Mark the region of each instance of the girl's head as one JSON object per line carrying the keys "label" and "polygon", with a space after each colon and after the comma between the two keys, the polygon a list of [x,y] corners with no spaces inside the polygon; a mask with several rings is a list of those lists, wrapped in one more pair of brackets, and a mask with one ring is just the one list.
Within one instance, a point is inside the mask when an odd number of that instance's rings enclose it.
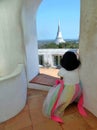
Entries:
{"label": "girl's head", "polygon": [[66,52],[63,56],[63,57],[60,62],[61,66],[66,69],[66,70],[71,71],[79,67],[80,65],[81,64],[79,59],[77,59],[77,57],[75,53],[70,51]]}

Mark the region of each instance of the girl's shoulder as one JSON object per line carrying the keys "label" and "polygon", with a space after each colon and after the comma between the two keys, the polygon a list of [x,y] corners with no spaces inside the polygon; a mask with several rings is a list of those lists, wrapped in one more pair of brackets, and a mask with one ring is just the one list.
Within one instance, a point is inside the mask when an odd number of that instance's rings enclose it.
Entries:
{"label": "girl's shoulder", "polygon": [[66,73],[78,73],[79,72],[79,68],[69,71],[64,68],[62,68],[58,71]]}

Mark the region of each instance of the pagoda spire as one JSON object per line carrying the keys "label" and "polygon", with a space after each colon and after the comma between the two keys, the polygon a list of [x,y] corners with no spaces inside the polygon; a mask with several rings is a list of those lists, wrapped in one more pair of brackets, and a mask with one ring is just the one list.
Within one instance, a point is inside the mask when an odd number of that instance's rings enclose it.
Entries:
{"label": "pagoda spire", "polygon": [[63,39],[61,30],[60,29],[60,20],[59,20],[57,33],[55,41],[56,44],[63,43],[65,43],[64,39]]}

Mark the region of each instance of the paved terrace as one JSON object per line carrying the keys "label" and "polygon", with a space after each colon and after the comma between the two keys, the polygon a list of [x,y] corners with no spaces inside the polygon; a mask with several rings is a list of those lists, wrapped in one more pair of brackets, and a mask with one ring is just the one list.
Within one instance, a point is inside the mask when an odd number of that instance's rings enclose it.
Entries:
{"label": "paved terrace", "polygon": [[[27,102],[23,110],[16,116],[3,123],[0,124],[0,130],[97,130],[97,118],[91,114],[91,113],[87,111],[88,116],[87,117],[83,117],[79,114],[77,109],[76,104],[72,104],[65,110],[63,119],[65,124],[61,125],[43,116],[42,112],[42,108],[43,102],[47,94],[47,92],[37,90],[29,89],[28,88],[27,98]],[[40,69],[40,72],[43,73],[48,74],[52,76],[56,76],[57,78],[57,74],[58,70],[56,69]]]}

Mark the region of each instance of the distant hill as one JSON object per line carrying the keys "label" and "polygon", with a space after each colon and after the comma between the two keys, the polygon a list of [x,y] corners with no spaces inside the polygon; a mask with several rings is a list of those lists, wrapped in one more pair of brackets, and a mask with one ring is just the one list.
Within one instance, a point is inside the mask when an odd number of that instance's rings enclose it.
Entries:
{"label": "distant hill", "polygon": [[67,41],[65,43],[61,43],[58,45],[56,44],[54,40],[38,40],[38,47],[39,49],[50,48],[78,48],[79,46],[78,42],[79,44],[79,40],[73,39],[68,39],[64,41]]}
{"label": "distant hill", "polygon": [[[54,43],[55,40],[38,40],[38,44],[43,44]],[[78,43],[80,41],[76,39],[65,39],[66,42],[70,42],[68,41],[73,42],[74,42]]]}

